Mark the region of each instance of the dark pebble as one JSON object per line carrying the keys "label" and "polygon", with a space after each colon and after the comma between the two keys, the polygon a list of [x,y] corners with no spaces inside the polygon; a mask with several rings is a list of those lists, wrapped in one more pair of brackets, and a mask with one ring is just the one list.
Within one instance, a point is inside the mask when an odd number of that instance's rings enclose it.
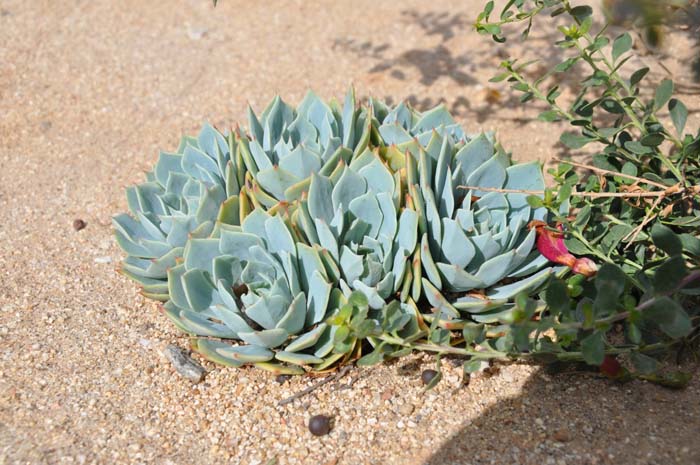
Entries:
{"label": "dark pebble", "polygon": [[87,226],[87,224],[84,220],[80,219],[75,219],[73,222],[73,228],[77,231],[79,231],[83,229]]}
{"label": "dark pebble", "polygon": [[310,418],[308,426],[309,430],[313,435],[318,436],[323,436],[329,433],[331,428],[330,421],[330,417],[323,415],[315,415]]}
{"label": "dark pebble", "polygon": [[280,374],[275,377],[275,381],[279,384],[283,384],[290,379],[291,379],[291,375],[285,374]]}
{"label": "dark pebble", "polygon": [[438,374],[439,373],[435,370],[432,369],[428,369],[423,371],[421,375],[421,379],[424,385],[428,385]]}

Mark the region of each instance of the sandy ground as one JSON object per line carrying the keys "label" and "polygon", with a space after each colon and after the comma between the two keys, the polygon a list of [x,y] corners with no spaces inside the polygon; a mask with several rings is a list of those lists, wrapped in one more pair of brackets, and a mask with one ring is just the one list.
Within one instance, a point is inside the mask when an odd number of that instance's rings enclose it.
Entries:
{"label": "sandy ground", "polygon": [[[215,11],[207,0],[153,1],[2,1],[0,8],[0,463],[224,463],[403,464],[426,463],[641,464],[700,463],[700,380],[697,376],[686,391],[675,392],[639,382],[618,386],[594,377],[563,375],[552,377],[531,366],[510,366],[459,389],[460,369],[447,364],[445,380],[433,391],[423,394],[419,373],[433,364],[429,357],[415,356],[370,370],[353,369],[347,376],[284,408],[276,402],[311,384],[314,379],[296,378],[279,385],[267,372],[218,368],[206,363],[207,379],[196,386],[178,376],[160,353],[166,344],[188,345],[152,304],[138,295],[136,286],[113,271],[121,255],[112,238],[110,216],[126,209],[123,187],[142,180],[142,172],[153,164],[159,148],[174,149],[181,134],[195,131],[204,119],[224,128],[243,118],[247,102],[260,111],[276,92],[296,103],[310,87],[323,97],[340,96],[352,82],[360,95],[411,101],[422,108],[443,100],[472,131],[495,130],[517,159],[546,159],[560,152],[555,126],[533,121],[538,109],[519,106],[505,90],[501,101],[487,102],[488,80],[503,55],[520,49],[517,43],[501,49],[468,28],[482,1],[264,1],[222,0]],[[304,425],[317,412],[336,416],[330,435],[316,439]],[[665,63],[681,75],[692,52],[680,38]],[[76,217],[87,221],[87,227],[77,233],[71,225]],[[685,99],[691,109],[700,108],[697,95]],[[687,125],[698,127],[700,116],[693,112]]]}

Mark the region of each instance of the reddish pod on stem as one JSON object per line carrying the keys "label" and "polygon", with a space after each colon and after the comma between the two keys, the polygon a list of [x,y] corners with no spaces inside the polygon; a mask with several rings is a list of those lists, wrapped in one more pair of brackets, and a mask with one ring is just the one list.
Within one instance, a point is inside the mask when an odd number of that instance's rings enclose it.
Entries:
{"label": "reddish pod on stem", "polygon": [[568,251],[563,238],[563,229],[562,225],[557,225],[558,232],[550,229],[544,221],[534,220],[528,224],[529,229],[536,228],[537,238],[536,244],[539,251],[545,258],[555,263],[567,266],[575,272],[588,277],[595,275],[597,268],[596,264],[590,259],[585,257],[579,258],[576,257]]}

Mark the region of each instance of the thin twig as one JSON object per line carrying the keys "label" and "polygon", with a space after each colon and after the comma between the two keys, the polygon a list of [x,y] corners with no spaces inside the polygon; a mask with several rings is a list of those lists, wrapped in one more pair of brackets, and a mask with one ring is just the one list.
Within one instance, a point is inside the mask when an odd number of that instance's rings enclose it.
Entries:
{"label": "thin twig", "polygon": [[[656,191],[650,192],[646,191],[638,192],[598,192],[572,191],[570,195],[574,196],[594,198],[609,198],[613,197],[626,198],[639,198],[646,197],[657,198],[666,195],[665,191]],[[502,188],[481,187],[477,186],[463,186],[461,185],[457,188],[468,190],[478,190],[486,192],[512,193],[515,194],[544,195],[545,191],[512,189]]]}
{"label": "thin twig", "polygon": [[533,190],[510,189],[504,188],[492,188],[488,187],[470,186],[461,185],[457,186],[458,189],[473,190],[479,190],[487,192],[512,193],[520,194],[537,195],[544,195],[545,191]]}
{"label": "thin twig", "polygon": [[633,180],[658,187],[666,190],[669,186],[646,179],[614,171],[604,169],[596,167],[591,165],[570,161],[554,158],[551,160],[560,163],[564,163],[581,168],[588,169],[602,174],[606,174],[625,178]]}
{"label": "thin twig", "polygon": [[312,392],[322,386],[332,381],[340,379],[344,376],[352,369],[352,365],[347,365],[340,370],[336,373],[332,375],[328,376],[309,387],[302,390],[293,395],[282,400],[278,402],[278,406],[283,406],[292,402]]}
{"label": "thin twig", "polygon": [[660,196],[655,200],[650,209],[648,213],[644,217],[642,222],[625,236],[622,239],[622,241],[628,241],[623,250],[627,250],[632,244],[637,237],[648,223],[658,215],[658,212],[654,211],[659,204],[665,196]]}

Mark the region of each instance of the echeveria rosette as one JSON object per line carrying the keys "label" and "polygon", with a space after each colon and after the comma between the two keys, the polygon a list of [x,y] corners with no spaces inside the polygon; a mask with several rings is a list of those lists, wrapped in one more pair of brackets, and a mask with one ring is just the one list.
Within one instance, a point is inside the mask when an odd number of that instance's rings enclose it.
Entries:
{"label": "echeveria rosette", "polygon": [[121,272],[143,285],[143,295],[158,300],[167,301],[167,270],[176,265],[189,238],[204,238],[210,236],[218,222],[240,224],[239,196],[246,171],[238,154],[236,141],[233,133],[225,136],[206,123],[197,137],[184,137],[175,153],[161,152],[153,171],[147,173],[147,182],[127,188],[127,201],[130,213],[117,215],[112,219],[117,242],[128,255],[121,265]]}
{"label": "echeveria rosette", "polygon": [[[329,176],[313,173],[307,198],[301,200],[293,216],[294,222],[306,241],[318,250],[331,279],[337,283],[345,299],[351,299],[353,294],[361,293],[367,301],[369,319],[377,322],[377,327],[404,338],[415,337],[421,330],[415,303],[407,300],[407,293],[401,291],[411,284],[410,259],[417,245],[418,214],[405,206],[400,173],[393,173],[377,153],[366,150],[346,165],[340,164]],[[386,307],[396,302],[389,315]],[[369,342],[377,343],[371,336]]]}
{"label": "echeveria rosette", "polygon": [[[194,345],[204,356],[220,363],[236,366],[251,364],[279,371],[302,372],[298,365],[327,366],[345,355],[333,352],[333,330],[324,322],[330,310],[342,303],[337,294],[332,292],[334,285],[317,250],[301,242],[280,214],[272,215],[257,208],[243,220],[241,227],[222,227],[217,238],[189,240],[182,263],[168,271],[170,299],[165,305],[166,312],[181,330],[198,337]],[[292,365],[284,369],[279,362]]]}
{"label": "echeveria rosette", "polygon": [[404,208],[399,174],[391,171],[377,154],[367,150],[345,166],[341,164],[330,176],[313,173],[307,199],[301,201],[299,210],[295,216],[299,230],[303,232],[308,242],[319,245],[338,270],[336,278],[347,296],[354,290],[363,291],[372,309],[381,309],[387,300],[401,289],[406,272],[408,259],[416,247],[418,216],[415,211]]}
{"label": "echeveria rosette", "polygon": [[354,154],[359,154],[367,147],[370,136],[370,121],[367,110],[356,106],[352,88],[346,96],[342,107],[333,100],[329,106],[310,91],[296,109],[288,105],[278,97],[273,100],[258,119],[252,108],[248,109],[249,137],[241,140],[243,158],[251,175],[249,179],[257,200],[265,207],[271,207],[280,201],[288,202],[299,199],[304,192],[308,190],[312,173],[330,174],[341,163],[347,163]]}
{"label": "echeveria rosette", "polygon": [[[472,319],[485,322],[495,322],[499,313],[510,308],[509,301],[518,293],[536,288],[545,282],[553,270],[549,268],[542,269],[548,262],[535,248],[536,233],[526,227],[531,220],[545,218],[546,209],[533,209],[527,204],[526,194],[483,191],[477,187],[508,190],[543,190],[545,183],[538,163],[510,164],[507,154],[497,147],[490,136],[483,134],[471,137],[454,128],[454,123],[445,110],[434,109],[426,113],[432,120],[442,125],[427,133],[426,128],[407,122],[406,110],[400,106],[387,114],[378,131],[393,144],[386,152],[391,157],[397,157],[390,150],[404,151],[406,178],[411,202],[419,216],[420,245],[414,259],[412,295],[416,301],[422,293],[445,320],[459,320],[461,310],[469,313]],[[427,115],[412,115],[411,121],[424,121]],[[413,140],[403,140],[414,132],[419,132]],[[471,186],[477,189],[465,189],[460,186]],[[398,132],[403,139],[394,138]]]}
{"label": "echeveria rosette", "polygon": [[445,107],[441,105],[424,112],[419,112],[402,102],[391,110],[382,102],[371,98],[370,105],[379,141],[381,146],[380,151],[393,170],[398,170],[404,167],[404,154],[408,151],[418,158],[421,148],[429,144],[434,132],[449,137],[455,144],[467,141],[467,136],[460,125],[456,123]]}

